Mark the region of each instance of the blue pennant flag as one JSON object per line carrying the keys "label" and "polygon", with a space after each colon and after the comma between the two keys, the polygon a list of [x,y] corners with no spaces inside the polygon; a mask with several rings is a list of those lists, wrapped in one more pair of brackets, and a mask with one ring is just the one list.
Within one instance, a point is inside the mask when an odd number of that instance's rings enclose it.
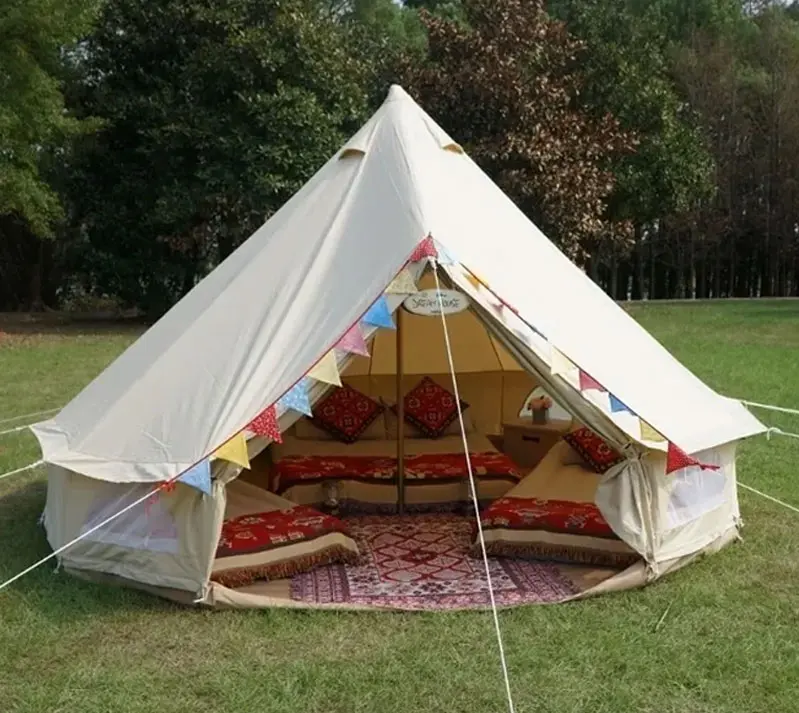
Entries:
{"label": "blue pennant flag", "polygon": [[211,473],[210,462],[207,458],[197,464],[178,478],[179,481],[194,488],[207,495],[211,495]]}
{"label": "blue pennant flag", "polygon": [[632,414],[632,412],[623,402],[613,395],[609,394],[610,405],[611,413],[616,413],[625,411]]}
{"label": "blue pennant flag", "polygon": [[392,318],[385,295],[381,295],[381,297],[371,306],[362,319],[364,323],[374,326],[395,329],[395,325]]}
{"label": "blue pennant flag", "polygon": [[304,377],[277,402],[277,409],[281,414],[287,410],[293,410],[309,417],[313,415],[309,398],[307,379]]}
{"label": "blue pennant flag", "polygon": [[441,265],[450,265],[457,264],[458,262],[451,253],[446,248],[436,241],[435,245],[438,255],[437,262]]}

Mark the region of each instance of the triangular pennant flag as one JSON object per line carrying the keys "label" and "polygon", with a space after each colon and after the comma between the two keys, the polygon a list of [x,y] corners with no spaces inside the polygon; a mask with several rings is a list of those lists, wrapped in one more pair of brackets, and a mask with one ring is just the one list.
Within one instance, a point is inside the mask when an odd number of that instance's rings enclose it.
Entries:
{"label": "triangular pennant flag", "polygon": [[342,385],[335,353],[332,349],[308,372],[308,376],[320,382],[337,386]]}
{"label": "triangular pennant flag", "polygon": [[389,308],[387,298],[382,294],[381,297],[371,306],[362,319],[364,323],[374,326],[395,329],[395,325]]}
{"label": "triangular pennant flag", "polygon": [[634,413],[624,403],[612,394],[609,394],[610,407],[611,413],[625,412]]}
{"label": "triangular pennant flag", "polygon": [[595,379],[581,369],[579,372],[579,376],[580,390],[582,391],[591,389],[598,390],[603,392],[606,391]]}
{"label": "triangular pennant flag", "polygon": [[665,471],[667,475],[676,471],[693,466],[697,466],[704,470],[719,470],[720,466],[715,465],[703,464],[687,454],[680,448],[671,442],[668,442],[666,469]]}
{"label": "triangular pennant flag", "polygon": [[551,345],[550,350],[551,355],[550,366],[552,376],[564,375],[572,372],[576,372],[577,368],[575,364],[558,349],[555,346]]}
{"label": "triangular pennant flag", "polygon": [[654,442],[658,443],[661,442],[665,442],[667,439],[650,425],[639,417],[640,424],[641,436],[642,441]]}
{"label": "triangular pennant flag", "polygon": [[434,245],[436,250],[438,254],[438,263],[441,265],[453,265],[459,263],[449,251],[449,250],[442,245],[436,241],[434,241]]}
{"label": "triangular pennant flag", "polygon": [[310,417],[312,413],[308,392],[308,384],[304,377],[288,391],[277,403],[277,409],[282,413],[289,409]]}
{"label": "triangular pennant flag", "polygon": [[211,471],[210,462],[207,458],[194,466],[179,477],[179,481],[194,488],[207,495],[211,495]]}
{"label": "triangular pennant flag", "polygon": [[282,437],[277,416],[276,407],[273,405],[266,409],[248,424],[247,429],[256,435],[272,440],[278,443],[282,443]]}
{"label": "triangular pennant flag", "polygon": [[340,350],[367,357],[370,355],[360,326],[356,322],[341,339],[336,346]]}
{"label": "triangular pennant flag", "polygon": [[213,457],[231,462],[244,468],[250,467],[246,441],[243,433],[240,432],[225,443],[213,453]]}
{"label": "triangular pennant flag", "polygon": [[392,281],[388,286],[385,291],[386,294],[404,294],[408,295],[417,293],[418,289],[412,275],[407,269],[403,269]]}
{"label": "triangular pennant flag", "polygon": [[416,247],[409,258],[409,262],[417,262],[427,258],[438,258],[438,253],[431,235],[421,241]]}

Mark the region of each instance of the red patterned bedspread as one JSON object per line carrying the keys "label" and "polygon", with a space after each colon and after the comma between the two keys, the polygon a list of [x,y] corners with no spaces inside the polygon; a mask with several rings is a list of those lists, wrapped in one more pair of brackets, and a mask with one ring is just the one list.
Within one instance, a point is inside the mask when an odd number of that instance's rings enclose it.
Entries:
{"label": "red patterned bedspread", "polygon": [[557,533],[577,534],[595,537],[618,539],[595,505],[591,503],[531,498],[513,498],[507,497],[498,499],[484,512],[481,521],[484,528],[498,528],[528,530],[544,530]]}
{"label": "red patterned bedspread", "polygon": [[216,558],[254,553],[299,542],[312,540],[323,535],[335,532],[347,534],[345,524],[337,518],[327,515],[307,506],[296,506],[290,509],[271,511],[248,515],[225,521],[216,554]]}
{"label": "red patterned bedspread", "polygon": [[[407,481],[425,481],[460,480],[468,475],[466,459],[465,454],[429,454],[406,456],[405,461],[405,470]],[[512,482],[518,482],[521,477],[514,464],[506,454],[497,452],[471,453],[470,458],[473,473],[477,478],[500,479],[506,479]]]}
{"label": "red patterned bedspread", "polygon": [[[363,482],[380,482],[391,483],[397,477],[397,463],[395,458],[367,456],[310,456],[291,456],[280,459],[275,465],[272,486],[274,492],[280,493],[295,485],[330,479],[337,480],[355,480]],[[431,481],[439,482],[462,479],[468,475],[464,454],[427,454],[406,456],[405,461],[405,471],[408,485]],[[477,478],[486,479],[498,478],[518,482],[521,477],[511,460],[502,453],[490,452],[470,454],[473,472]]]}
{"label": "red patterned bedspread", "polygon": [[396,459],[385,457],[361,456],[310,456],[293,456],[282,458],[275,464],[273,484],[273,490],[278,494],[295,485],[316,481],[331,479],[336,480],[342,479],[351,480],[391,482],[397,476]]}

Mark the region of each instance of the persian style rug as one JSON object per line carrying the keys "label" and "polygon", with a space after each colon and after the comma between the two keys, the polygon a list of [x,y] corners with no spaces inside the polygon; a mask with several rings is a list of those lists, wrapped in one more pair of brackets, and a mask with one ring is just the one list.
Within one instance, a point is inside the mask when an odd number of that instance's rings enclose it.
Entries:
{"label": "persian style rug", "polygon": [[[354,565],[328,565],[294,577],[291,584],[293,599],[311,603],[335,603],[410,610],[445,610],[486,608],[490,602],[483,560],[470,557],[472,518],[456,515],[433,514],[406,516],[365,516],[346,520],[351,536],[357,541],[362,557],[361,563]],[[555,564],[506,558],[489,558],[490,572],[497,606],[560,601],[576,593],[577,589]]]}

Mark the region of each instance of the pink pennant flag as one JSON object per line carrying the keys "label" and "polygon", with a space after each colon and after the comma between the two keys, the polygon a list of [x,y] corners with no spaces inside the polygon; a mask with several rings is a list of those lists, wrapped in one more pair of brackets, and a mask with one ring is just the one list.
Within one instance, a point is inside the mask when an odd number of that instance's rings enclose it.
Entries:
{"label": "pink pennant flag", "polygon": [[414,250],[409,259],[410,262],[417,262],[427,258],[437,258],[438,254],[433,240],[431,236],[428,236],[419,243]]}
{"label": "pink pennant flag", "polygon": [[341,339],[336,346],[340,350],[364,356],[369,358],[369,353],[360,325],[356,322]]}
{"label": "pink pennant flag", "polygon": [[279,426],[275,404],[266,409],[248,424],[247,429],[256,435],[273,440],[277,443],[282,443],[282,435]]}
{"label": "pink pennant flag", "polygon": [[594,378],[582,370],[579,370],[579,387],[581,391],[592,389],[603,392],[607,391]]}
{"label": "pink pennant flag", "polygon": [[707,464],[703,464],[683,451],[683,450],[671,442],[669,442],[667,452],[666,475],[682,469],[693,466],[697,466],[704,470],[719,470],[721,466]]}

